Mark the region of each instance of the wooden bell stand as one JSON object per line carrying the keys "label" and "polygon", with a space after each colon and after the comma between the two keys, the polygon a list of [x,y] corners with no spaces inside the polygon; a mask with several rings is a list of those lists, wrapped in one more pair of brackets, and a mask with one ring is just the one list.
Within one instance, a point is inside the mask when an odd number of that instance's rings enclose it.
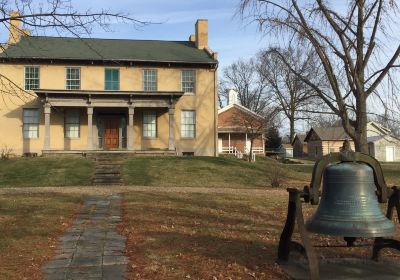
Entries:
{"label": "wooden bell stand", "polygon": [[[392,221],[394,209],[396,209],[399,222],[400,222],[400,190],[396,187],[388,188],[385,183],[382,170],[378,161],[371,156],[351,151],[348,141],[345,141],[341,153],[332,153],[317,161],[314,167],[311,184],[311,188],[305,186],[303,191],[293,188],[288,188],[289,198],[287,217],[285,225],[281,235],[278,250],[278,264],[287,264],[289,260],[290,251],[296,251],[306,256],[308,263],[310,279],[313,280],[320,279],[319,266],[319,260],[309,237],[309,233],[306,229],[304,219],[302,207],[302,202],[317,205],[319,202],[320,187],[323,173],[328,164],[335,162],[350,161],[362,162],[370,166],[374,172],[374,178],[377,189],[378,199],[380,203],[384,203],[388,202],[386,217]],[[374,241],[372,252],[372,259],[378,261],[380,251],[385,248],[391,248],[400,250],[400,241],[392,239],[377,237]],[[292,236],[295,228],[296,223],[300,234],[301,243],[292,240]],[[347,242],[347,246],[352,246],[356,238],[344,238]]]}

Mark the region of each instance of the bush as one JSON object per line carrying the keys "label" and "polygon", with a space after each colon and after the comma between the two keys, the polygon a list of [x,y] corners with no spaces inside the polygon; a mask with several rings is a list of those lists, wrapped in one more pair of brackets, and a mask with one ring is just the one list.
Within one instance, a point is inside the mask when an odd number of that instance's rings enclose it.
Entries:
{"label": "bush", "polygon": [[277,164],[275,164],[269,168],[270,172],[268,174],[269,182],[272,188],[277,188],[281,187],[283,182],[284,182],[285,170],[282,168]]}
{"label": "bush", "polygon": [[1,149],[0,158],[2,160],[8,160],[12,154],[12,149],[7,147],[8,146],[6,146]]}

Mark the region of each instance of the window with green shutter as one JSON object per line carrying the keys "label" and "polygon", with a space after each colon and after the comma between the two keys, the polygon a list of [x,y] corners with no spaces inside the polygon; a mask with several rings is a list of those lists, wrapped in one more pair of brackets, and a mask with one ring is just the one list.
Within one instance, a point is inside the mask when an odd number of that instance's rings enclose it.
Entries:
{"label": "window with green shutter", "polygon": [[119,69],[113,68],[106,68],[105,71],[105,90],[119,90],[120,88],[120,74]]}

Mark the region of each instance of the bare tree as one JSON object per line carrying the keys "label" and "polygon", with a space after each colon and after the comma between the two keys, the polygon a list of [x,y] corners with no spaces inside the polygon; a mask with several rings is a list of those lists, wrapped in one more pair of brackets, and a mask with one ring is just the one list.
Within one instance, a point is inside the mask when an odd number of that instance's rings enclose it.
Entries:
{"label": "bare tree", "polygon": [[[322,111],[319,105],[317,109],[315,105],[316,94],[314,90],[295,75],[282,61],[280,57],[276,54],[275,49],[268,49],[261,52],[257,55],[259,63],[260,73],[264,76],[268,83],[268,90],[272,93],[274,101],[289,121],[290,136],[289,137],[291,142],[295,135],[295,123],[299,120],[308,120],[311,113]],[[302,49],[289,47],[285,50],[282,50],[282,54],[291,64],[297,72],[306,77],[311,78],[319,77],[318,66],[314,52],[304,52]]]}
{"label": "bare tree", "polygon": [[238,93],[238,99],[241,105],[256,113],[260,113],[264,111],[269,102],[269,97],[266,90],[267,88],[266,78],[259,72],[259,68],[254,59],[245,60],[241,59],[234,62],[229,66],[224,69],[220,85],[220,94],[226,99],[227,90],[234,88]]}
{"label": "bare tree", "polygon": [[308,130],[309,129],[313,127],[337,127],[341,126],[341,122],[340,118],[336,115],[332,114],[327,114],[324,113],[320,114],[313,114],[313,117],[311,118],[307,121],[308,126]]}
{"label": "bare tree", "polygon": [[[134,28],[139,28],[151,23],[150,22],[138,20],[125,13],[112,12],[109,10],[100,9],[96,11],[88,10],[81,11],[73,7],[71,0],[44,0],[40,1],[20,0],[0,0],[0,26],[7,30],[10,35],[7,42],[0,44],[0,52],[4,51],[12,44],[19,41],[20,36],[29,36],[33,31],[33,34],[42,34],[48,31],[61,35],[65,34],[70,36],[77,37],[84,35],[90,35],[95,27],[100,27],[107,31],[110,31],[110,24],[111,20],[132,24]],[[21,99],[25,99],[30,93],[19,86],[3,74],[0,74],[0,95],[4,100],[4,95],[14,95]],[[16,28],[11,22],[22,24],[26,29]]]}
{"label": "bare tree", "polygon": [[[261,30],[265,32],[277,32],[283,35],[288,35],[287,40],[296,41],[304,47],[312,49],[317,55],[322,66],[328,83],[327,87],[320,86],[312,79],[298,72],[279,49],[275,49],[276,53],[295,75],[314,90],[318,95],[341,120],[342,125],[347,133],[354,140],[356,151],[368,153],[367,136],[367,99],[373,94],[382,94],[377,91],[384,80],[390,78],[390,74],[396,65],[400,52],[400,43],[395,37],[388,33],[394,20],[394,16],[398,10],[396,0],[354,0],[343,2],[346,7],[342,9],[337,3],[320,0],[313,1],[283,0],[240,0],[239,10],[242,15],[257,21]],[[393,50],[384,47],[386,46],[395,46]]]}

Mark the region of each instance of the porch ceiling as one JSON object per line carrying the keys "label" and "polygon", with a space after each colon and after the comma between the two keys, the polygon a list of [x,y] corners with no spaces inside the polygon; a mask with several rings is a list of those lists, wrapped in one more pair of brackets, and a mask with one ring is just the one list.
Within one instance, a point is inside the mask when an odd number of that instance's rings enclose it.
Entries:
{"label": "porch ceiling", "polygon": [[158,91],[154,92],[132,91],[102,91],[80,90],[53,90],[39,89],[34,91],[37,96],[45,103],[49,103],[51,106],[68,107],[172,107],[175,103],[184,93],[183,91]]}

